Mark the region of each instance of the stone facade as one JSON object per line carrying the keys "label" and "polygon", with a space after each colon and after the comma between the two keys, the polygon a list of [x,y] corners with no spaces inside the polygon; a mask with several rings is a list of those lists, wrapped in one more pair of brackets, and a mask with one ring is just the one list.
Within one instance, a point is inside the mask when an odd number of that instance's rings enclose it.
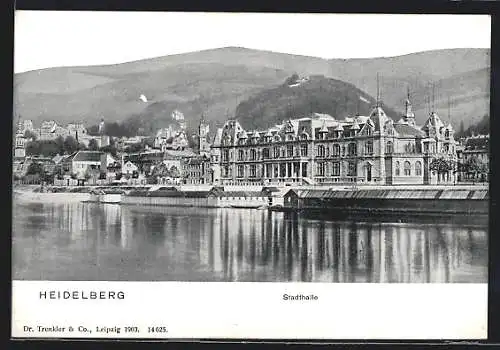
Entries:
{"label": "stone facade", "polygon": [[420,127],[415,125],[415,117],[411,109],[411,102],[406,100],[406,114],[396,123],[377,105],[368,116],[355,116],[338,120],[329,115],[316,113],[306,117],[290,120],[263,131],[247,131],[235,120],[230,120],[217,132],[212,146],[211,159],[214,184],[226,185],[273,184],[309,184],[313,185],[356,184],[432,184],[440,182],[454,182],[454,173],[452,169],[444,173],[437,173],[431,164],[440,158],[451,164],[456,161],[452,124],[445,125],[436,113],[432,112],[424,125]]}

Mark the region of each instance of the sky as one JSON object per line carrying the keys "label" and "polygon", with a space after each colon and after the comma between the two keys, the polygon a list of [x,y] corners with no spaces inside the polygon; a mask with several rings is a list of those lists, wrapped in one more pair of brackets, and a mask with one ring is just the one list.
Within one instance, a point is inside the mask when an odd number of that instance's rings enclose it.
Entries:
{"label": "sky", "polygon": [[488,15],[404,15],[338,14],[266,14],[244,13],[116,12],[15,11],[14,73],[51,67],[112,64],[168,55],[214,48],[233,46],[326,58],[363,58],[401,55],[421,51],[450,48],[489,48],[491,21]]}

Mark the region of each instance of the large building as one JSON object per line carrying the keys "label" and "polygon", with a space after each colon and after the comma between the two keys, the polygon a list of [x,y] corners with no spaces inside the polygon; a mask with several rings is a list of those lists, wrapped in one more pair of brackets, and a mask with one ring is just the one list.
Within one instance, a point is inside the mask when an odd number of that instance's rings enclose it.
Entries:
{"label": "large building", "polygon": [[291,120],[262,131],[247,131],[235,120],[229,120],[216,133],[212,147],[211,157],[213,182],[220,185],[269,184],[376,184],[381,185],[454,183],[454,170],[450,168],[435,166],[440,163],[453,165],[456,161],[455,144],[451,123],[446,125],[435,112],[430,113],[427,120],[423,126],[417,126],[409,97],[406,101],[406,112],[399,121],[395,122],[387,116],[378,102],[368,116],[354,116],[339,120],[329,115],[316,113],[305,117]]}

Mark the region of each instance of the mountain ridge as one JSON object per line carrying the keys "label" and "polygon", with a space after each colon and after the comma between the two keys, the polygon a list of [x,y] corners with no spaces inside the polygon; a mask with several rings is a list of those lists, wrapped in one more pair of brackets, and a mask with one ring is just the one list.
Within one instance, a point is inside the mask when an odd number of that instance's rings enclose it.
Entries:
{"label": "mountain ridge", "polygon": [[[452,77],[463,86],[447,90],[453,96],[464,98],[463,90],[477,90],[473,108],[468,108],[464,103],[459,107],[467,127],[471,118],[467,113],[474,113],[479,117],[489,110],[489,80],[477,88],[478,82],[487,79],[489,72],[480,76],[467,76],[467,72],[489,68],[490,50],[466,48],[432,50],[397,56],[376,58],[330,59],[229,46],[225,48],[217,48],[107,65],[64,67],[49,68],[15,74],[15,110],[22,118],[31,119],[36,123],[44,119],[53,119],[63,123],[75,120],[85,120],[89,123],[95,123],[103,117],[111,122],[120,121],[139,116],[145,120],[155,120],[151,127],[156,127],[157,122],[168,123],[169,110],[179,109],[185,114],[188,125],[191,129],[195,128],[202,110],[211,123],[219,124],[235,111],[239,103],[248,99],[262,91],[275,88],[295,72],[301,76],[320,75],[349,83],[371,96],[375,96],[376,84],[376,74],[380,72],[382,97],[387,106],[400,111],[408,85],[412,91],[422,94],[428,82],[436,82]],[[159,115],[161,108],[151,115],[147,107],[153,103],[163,104],[166,115]],[[141,93],[148,97],[148,103],[138,100]]]}

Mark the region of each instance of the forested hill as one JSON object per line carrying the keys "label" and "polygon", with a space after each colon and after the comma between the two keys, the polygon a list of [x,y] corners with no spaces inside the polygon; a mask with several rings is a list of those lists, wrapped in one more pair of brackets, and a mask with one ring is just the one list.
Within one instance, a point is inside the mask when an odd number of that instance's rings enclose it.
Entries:
{"label": "forested hill", "polygon": [[[324,113],[329,114],[337,119],[341,119],[347,116],[352,116],[356,114],[367,115],[377,102],[374,98],[351,84],[338,80],[319,75],[302,78],[295,75],[289,78],[282,84],[276,87],[262,91],[239,104],[236,110],[236,117],[245,129],[264,129],[279,123],[286,119],[302,117],[311,113]],[[396,120],[400,116],[391,107],[382,104],[386,114]]]}

